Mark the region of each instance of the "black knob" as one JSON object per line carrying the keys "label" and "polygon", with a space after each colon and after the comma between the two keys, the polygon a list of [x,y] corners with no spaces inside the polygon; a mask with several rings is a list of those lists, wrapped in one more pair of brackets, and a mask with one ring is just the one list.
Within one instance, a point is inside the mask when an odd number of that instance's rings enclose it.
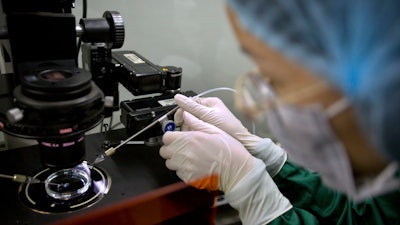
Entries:
{"label": "black knob", "polygon": [[108,48],[116,49],[122,47],[124,42],[125,32],[124,24],[122,16],[116,11],[105,11],[102,18],[82,18],[80,21],[80,25],[82,29],[83,33],[82,32],[81,40],[86,43],[92,43],[97,42],[106,43]]}
{"label": "black knob", "polygon": [[113,49],[121,48],[124,42],[125,32],[124,24],[123,19],[119,12],[113,11],[105,11],[102,18],[106,18],[110,26],[110,34],[114,34],[111,38],[112,46]]}

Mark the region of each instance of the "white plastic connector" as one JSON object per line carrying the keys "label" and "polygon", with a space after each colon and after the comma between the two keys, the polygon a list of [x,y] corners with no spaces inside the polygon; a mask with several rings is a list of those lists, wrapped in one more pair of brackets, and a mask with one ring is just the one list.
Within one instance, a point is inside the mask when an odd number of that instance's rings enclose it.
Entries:
{"label": "white plastic connector", "polygon": [[21,110],[18,108],[13,108],[9,110],[8,110],[6,114],[7,116],[8,121],[12,122],[10,123],[15,123],[21,120],[22,120],[23,116],[23,110]]}
{"label": "white plastic connector", "polygon": [[104,101],[105,99],[104,105],[105,107],[109,107],[110,108],[114,106],[114,97],[112,96],[105,96],[105,97]]}

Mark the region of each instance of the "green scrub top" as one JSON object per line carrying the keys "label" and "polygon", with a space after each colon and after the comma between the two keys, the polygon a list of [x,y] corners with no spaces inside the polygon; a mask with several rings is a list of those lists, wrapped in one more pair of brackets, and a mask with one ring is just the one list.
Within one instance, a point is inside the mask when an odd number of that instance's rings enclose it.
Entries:
{"label": "green scrub top", "polygon": [[[291,201],[293,208],[270,223],[271,224],[281,224],[297,225],[302,224],[311,225],[318,224],[327,225],[332,224],[357,225],[362,224],[379,225],[400,224],[400,189],[383,195],[368,199],[360,203],[355,203],[350,200],[342,193],[333,190],[323,185],[319,175],[299,167],[290,162],[286,162],[284,166],[278,175],[274,179],[282,194]],[[399,177],[399,172],[396,176]]]}

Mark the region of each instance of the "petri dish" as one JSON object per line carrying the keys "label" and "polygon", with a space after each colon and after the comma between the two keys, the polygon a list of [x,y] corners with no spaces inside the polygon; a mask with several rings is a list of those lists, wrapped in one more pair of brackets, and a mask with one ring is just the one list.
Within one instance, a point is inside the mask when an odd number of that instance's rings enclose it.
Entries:
{"label": "petri dish", "polygon": [[63,169],[55,172],[49,175],[45,182],[45,189],[47,194],[51,197],[55,199],[64,201],[73,199],[83,195],[88,191],[91,185],[91,179],[90,174],[86,171],[79,168],[71,168],[67,169]]}

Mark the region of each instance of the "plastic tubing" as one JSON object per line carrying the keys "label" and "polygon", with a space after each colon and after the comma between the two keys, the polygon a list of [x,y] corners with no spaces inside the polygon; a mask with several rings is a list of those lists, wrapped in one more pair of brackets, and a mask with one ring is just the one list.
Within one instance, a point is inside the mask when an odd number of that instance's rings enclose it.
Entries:
{"label": "plastic tubing", "polygon": [[[215,88],[204,91],[194,97],[200,97],[205,95],[211,93],[218,91],[230,91],[234,93],[238,93],[237,92],[235,89],[227,87],[217,87],[219,88]],[[255,126],[255,122],[253,120],[251,124],[252,128],[251,126],[252,130],[252,133],[255,134],[255,130],[256,130]]]}

